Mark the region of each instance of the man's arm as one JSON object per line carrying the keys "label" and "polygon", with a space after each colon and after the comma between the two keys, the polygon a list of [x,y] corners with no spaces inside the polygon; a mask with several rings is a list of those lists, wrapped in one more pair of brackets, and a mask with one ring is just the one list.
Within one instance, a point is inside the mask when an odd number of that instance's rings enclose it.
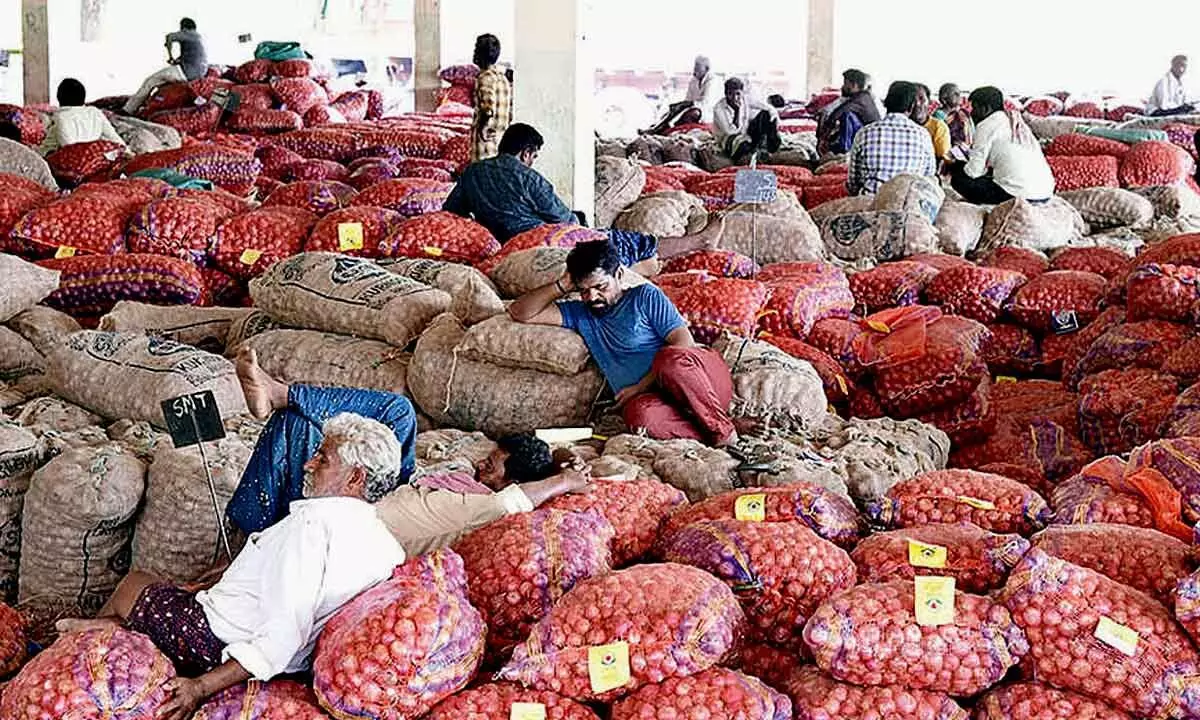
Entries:
{"label": "man's arm", "polygon": [[723,142],[725,138],[736,133],[736,129],[733,125],[733,116],[728,106],[718,101],[713,110],[713,121],[714,133],[719,141]]}
{"label": "man's arm", "polygon": [[563,315],[556,302],[574,288],[569,276],[565,275],[554,282],[531,291],[509,305],[508,312],[511,318],[518,323],[557,326],[563,326]]}
{"label": "man's arm", "polygon": [[179,42],[178,33],[171,33],[165,36],[165,46],[168,54],[169,64],[176,64],[178,61],[174,52],[174,46],[176,42]]}
{"label": "man's arm", "polygon": [[866,174],[864,140],[864,134],[861,130],[855,137],[852,143],[848,165],[848,171],[846,184],[849,195],[854,196],[859,195],[863,188]]}
{"label": "man's arm", "polygon": [[530,191],[530,195],[533,201],[535,214],[545,222],[564,224],[577,224],[577,220],[573,212],[558,197],[552,184],[542,176],[538,175]]}
{"label": "man's arm", "polygon": [[103,115],[102,111],[97,111],[100,112],[101,130],[101,139],[117,143],[126,148],[127,143],[120,135],[107,117]]}
{"label": "man's arm", "polygon": [[964,171],[967,176],[973,178],[979,178],[986,174],[988,167],[988,158],[991,146],[994,141],[994,125],[984,123],[976,127],[976,135],[965,166]]}
{"label": "man's arm", "polygon": [[471,215],[471,208],[467,191],[465,188],[464,178],[460,178],[459,182],[454,184],[453,188],[444,202],[442,210],[449,212],[462,217],[467,218]]}
{"label": "man's arm", "polygon": [[168,682],[165,687],[169,698],[159,710],[157,720],[189,720],[198,707],[208,698],[228,688],[251,679],[251,674],[236,661],[231,659],[209,672],[194,679],[177,677]]}
{"label": "man's arm", "polygon": [[[627,387],[618,392],[615,399],[617,408],[622,408],[635,397],[649,391],[653,388],[656,378],[652,369],[635,385]],[[669,333],[666,338],[666,345],[671,347],[686,348],[692,348],[698,346],[688,328],[685,324]]]}

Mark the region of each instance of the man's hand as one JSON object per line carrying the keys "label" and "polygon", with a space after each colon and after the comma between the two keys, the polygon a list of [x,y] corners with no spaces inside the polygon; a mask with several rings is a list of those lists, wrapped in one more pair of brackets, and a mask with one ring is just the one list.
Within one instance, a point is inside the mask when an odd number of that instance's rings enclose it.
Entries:
{"label": "man's hand", "polygon": [[481,141],[486,142],[491,142],[495,140],[497,135],[497,130],[493,127],[485,127],[480,129],[478,136]]}
{"label": "man's hand", "polygon": [[650,373],[635,385],[624,388],[616,394],[616,408],[621,409],[637,396],[650,391],[653,387],[654,381],[653,373]]}
{"label": "man's hand", "polygon": [[158,720],[189,720],[206,697],[199,680],[177,677],[167,682],[165,687],[168,694],[168,700],[159,710],[157,714]]}
{"label": "man's hand", "polygon": [[586,468],[581,471],[573,469],[564,471],[557,476],[560,484],[560,488],[563,494],[580,494],[590,492],[592,481],[590,468]]}

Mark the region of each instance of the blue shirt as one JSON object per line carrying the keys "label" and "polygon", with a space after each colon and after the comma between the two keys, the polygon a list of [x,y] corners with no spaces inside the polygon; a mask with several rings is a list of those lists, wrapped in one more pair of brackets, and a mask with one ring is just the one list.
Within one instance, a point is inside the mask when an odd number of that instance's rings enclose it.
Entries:
{"label": "blue shirt", "polygon": [[575,216],[556,195],[552,184],[535,170],[523,164],[514,155],[501,154],[495,157],[475,162],[468,166],[444,203],[443,210],[465,217],[473,215],[475,220],[486,228],[502,243],[521,233],[547,223],[575,223]]}
{"label": "blue shirt", "polygon": [[560,302],[558,306],[562,316],[562,326],[579,333],[613,391],[618,392],[639,382],[649,373],[656,355],[666,344],[666,337],[676,329],[686,326],[686,321],[662,291],[653,285],[647,284],[626,291],[620,300],[607,312],[597,316],[581,301]]}

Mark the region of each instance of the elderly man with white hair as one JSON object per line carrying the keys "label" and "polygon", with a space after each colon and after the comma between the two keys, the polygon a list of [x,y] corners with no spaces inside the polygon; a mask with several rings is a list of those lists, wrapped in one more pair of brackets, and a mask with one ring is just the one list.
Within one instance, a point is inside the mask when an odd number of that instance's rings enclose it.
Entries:
{"label": "elderly man with white hair", "polygon": [[[59,622],[60,633],[118,625],[145,634],[175,663],[180,676],[169,683],[170,699],[157,716],[162,720],[186,720],[207,697],[251,678],[266,681],[278,675],[309,670],[315,642],[329,618],[354,597],[390,576],[394,568],[405,561],[405,553],[374,505],[401,485],[404,450],[392,429],[376,420],[343,412],[324,421],[320,429],[324,440],[304,466],[304,499],[292,502],[288,516],[268,529],[253,535],[213,587],[197,592],[136,571],[126,575],[95,620],[67,620]],[[559,494],[587,487],[587,477],[566,473],[555,478],[511,487],[529,509]]]}
{"label": "elderly man with white hair", "polygon": [[707,56],[699,55],[694,60],[693,71],[684,100],[670,104],[663,120],[648,132],[652,134],[662,134],[672,127],[688,124],[712,122],[713,107],[717,101],[717,88],[711,68],[711,62]]}

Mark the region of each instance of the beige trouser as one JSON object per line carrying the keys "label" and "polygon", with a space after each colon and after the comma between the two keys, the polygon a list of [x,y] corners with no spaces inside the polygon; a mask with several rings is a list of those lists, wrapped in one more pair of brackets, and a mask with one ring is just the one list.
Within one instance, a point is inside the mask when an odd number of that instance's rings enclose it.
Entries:
{"label": "beige trouser", "polygon": [[148,76],[137,92],[131,96],[124,107],[125,112],[132,114],[137,112],[153,92],[160,86],[175,82],[186,82],[186,77],[181,67],[177,65],[170,65]]}

